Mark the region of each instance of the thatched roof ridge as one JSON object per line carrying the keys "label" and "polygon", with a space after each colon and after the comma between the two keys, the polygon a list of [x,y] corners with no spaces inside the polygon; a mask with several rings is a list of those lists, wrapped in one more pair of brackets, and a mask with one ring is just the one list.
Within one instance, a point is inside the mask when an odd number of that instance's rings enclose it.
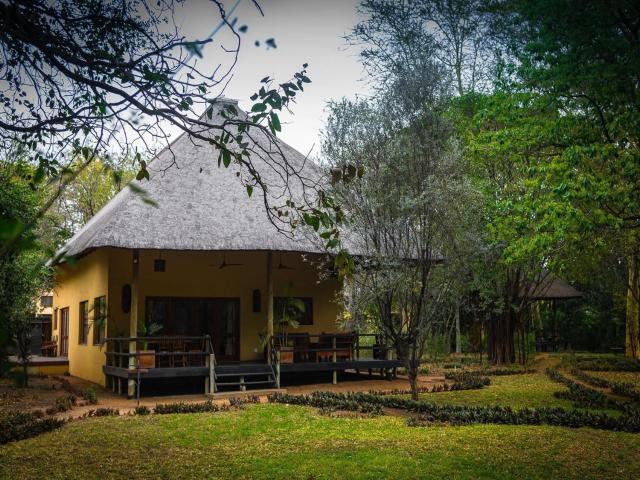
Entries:
{"label": "thatched roof ridge", "polygon": [[[218,150],[208,142],[194,141],[184,133],[149,162],[150,181],[133,182],[145,190],[149,198],[157,203],[157,207],[150,206],[128,187],[120,192],[109,202],[79,231],[69,240],[63,249],[67,254],[76,256],[99,247],[114,247],[134,249],[195,250],[214,251],[229,250],[248,251],[263,250],[323,253],[321,242],[301,229],[295,231],[293,236],[280,233],[268,218],[261,192],[257,186],[250,198],[238,177],[239,167],[232,163],[228,168],[217,167]],[[294,178],[287,182],[263,160],[251,155],[256,168],[269,185],[270,196],[285,198],[284,188],[288,185],[291,195],[298,199],[316,194],[305,189],[302,183]],[[277,145],[287,159],[306,179],[320,183],[324,180],[320,168],[300,153],[279,139]],[[253,144],[259,149],[273,152],[274,146],[266,135],[255,131]],[[223,121],[219,115],[214,115],[212,123]]]}

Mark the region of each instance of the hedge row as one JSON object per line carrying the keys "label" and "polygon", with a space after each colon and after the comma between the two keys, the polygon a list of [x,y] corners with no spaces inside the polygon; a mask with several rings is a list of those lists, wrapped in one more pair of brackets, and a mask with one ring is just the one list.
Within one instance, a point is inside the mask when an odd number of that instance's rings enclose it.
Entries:
{"label": "hedge row", "polygon": [[573,361],[576,367],[582,370],[595,371],[623,371],[640,372],[640,361],[634,359],[623,357],[576,357]]}
{"label": "hedge row", "polygon": [[[473,376],[450,384],[444,383],[431,386],[419,387],[417,389],[417,394],[432,393],[438,393],[443,392],[480,389],[490,384],[490,379],[485,377]],[[368,393],[375,395],[409,395],[412,393],[410,389],[394,389],[392,390],[369,390]]]}
{"label": "hedge row", "polygon": [[638,407],[632,403],[619,401],[611,398],[602,392],[593,389],[580,384],[565,376],[555,369],[547,368],[546,372],[551,379],[566,386],[570,391],[566,391],[554,392],[555,397],[574,401],[577,406],[589,408],[607,408],[620,410],[634,415],[638,415]]}
{"label": "hedge row", "polygon": [[635,401],[640,401],[640,391],[636,390],[634,383],[624,382],[617,382],[611,381],[590,375],[583,371],[577,368],[572,368],[571,374],[580,380],[593,386],[601,388],[608,388],[618,395],[627,397],[632,399]]}
{"label": "hedge row", "polygon": [[535,369],[521,367],[517,368],[501,368],[498,367],[494,368],[488,368],[481,370],[481,374],[489,376],[501,376],[516,375],[536,373]]}
{"label": "hedge row", "polygon": [[462,371],[446,372],[445,375],[445,379],[454,381],[455,382],[463,384],[476,385],[481,385],[476,388],[482,388],[482,386],[486,386],[490,384],[490,380],[488,377],[482,376],[484,374],[479,371],[463,370]]}
{"label": "hedge row", "polygon": [[66,421],[53,418],[42,418],[42,413],[34,413],[18,412],[20,413],[8,414],[0,417],[0,444],[3,444],[32,437],[60,428]]}
{"label": "hedge row", "polygon": [[[549,425],[576,428],[583,427],[630,432],[636,433],[640,432],[640,415],[623,415],[619,417],[613,417],[605,414],[545,407],[514,410],[510,407],[496,406],[475,406],[439,405],[432,402],[416,401],[402,397],[372,395],[365,393],[345,393],[315,392],[310,395],[292,395],[281,393],[272,394],[269,398],[269,402],[348,410],[361,409],[363,405],[376,405],[382,407],[401,409],[427,418],[434,422],[443,422],[461,425],[481,423],[520,425]],[[419,422],[409,422],[409,424],[419,424]]]}

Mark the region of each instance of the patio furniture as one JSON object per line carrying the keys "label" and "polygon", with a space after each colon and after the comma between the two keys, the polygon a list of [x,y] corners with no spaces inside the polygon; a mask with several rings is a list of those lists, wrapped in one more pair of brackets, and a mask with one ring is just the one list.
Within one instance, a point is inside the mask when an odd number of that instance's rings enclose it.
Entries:
{"label": "patio furniture", "polygon": [[57,343],[56,341],[43,341],[41,344],[41,352],[42,356],[51,357],[56,357]]}
{"label": "patio furniture", "polygon": [[185,340],[181,339],[174,339],[172,343],[172,351],[173,353],[172,357],[173,363],[173,367],[187,367],[189,364],[189,356],[186,354],[187,350],[187,344]]}
{"label": "patio furniture", "polygon": [[302,333],[298,333],[293,337],[294,343],[294,358],[296,362],[310,362],[312,357],[315,357],[314,352],[309,351],[311,343],[309,333],[306,332]]}
{"label": "patio furniture", "polygon": [[162,368],[173,368],[173,357],[172,353],[173,349],[172,341],[169,339],[161,339],[157,341],[157,354],[156,359],[157,367]]}
{"label": "patio furniture", "polygon": [[323,332],[318,343],[319,352],[316,352],[316,361],[333,361],[334,351],[337,360],[353,360],[353,350],[355,343],[355,337],[353,333],[341,334],[327,334]]}

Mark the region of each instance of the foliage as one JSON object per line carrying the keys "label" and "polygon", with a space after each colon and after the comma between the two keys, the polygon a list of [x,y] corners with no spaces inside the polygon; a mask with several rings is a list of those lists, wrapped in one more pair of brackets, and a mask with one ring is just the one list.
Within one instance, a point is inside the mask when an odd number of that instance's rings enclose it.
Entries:
{"label": "foliage", "polygon": [[[30,353],[30,320],[35,312],[35,300],[48,285],[48,269],[43,266],[44,255],[38,248],[33,235],[0,256],[0,332],[0,374],[5,373],[7,366],[6,359],[8,346],[12,343],[17,345],[23,368],[25,387],[27,383],[27,364]],[[39,194],[29,187],[29,178],[33,173],[33,168],[22,159],[9,152],[11,157],[0,159],[0,226],[9,226],[8,219],[12,218],[21,224],[29,223],[36,214],[40,200]],[[6,239],[0,232],[0,243]]]}
{"label": "foliage", "polygon": [[90,410],[82,416],[86,418],[95,417],[106,417],[119,416],[120,414],[119,410],[114,408],[106,407],[99,408]]}
{"label": "foliage", "polygon": [[90,386],[82,390],[82,397],[91,404],[97,404],[98,402],[96,391],[94,387]]}
{"label": "foliage", "polygon": [[201,403],[186,403],[182,402],[163,404],[157,404],[153,411],[156,414],[191,413],[214,412],[220,411],[220,407],[209,399],[208,401]]}
{"label": "foliage", "polygon": [[136,415],[147,415],[151,414],[151,410],[146,406],[142,405],[139,405],[134,408],[133,413]]}
{"label": "foliage", "polygon": [[575,366],[581,370],[596,371],[619,371],[640,372],[640,361],[622,357],[615,357],[611,356],[607,357],[586,357],[582,356],[575,359]]}
{"label": "foliage", "polygon": [[9,442],[16,441],[37,436],[43,433],[55,430],[65,424],[64,420],[49,418],[43,418],[39,415],[31,413],[20,412],[6,415],[0,416],[0,444],[5,444]]}

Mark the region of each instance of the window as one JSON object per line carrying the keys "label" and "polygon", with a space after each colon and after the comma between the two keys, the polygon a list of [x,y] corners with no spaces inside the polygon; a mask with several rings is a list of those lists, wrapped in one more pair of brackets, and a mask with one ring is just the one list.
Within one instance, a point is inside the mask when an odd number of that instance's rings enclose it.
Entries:
{"label": "window", "polygon": [[106,297],[104,296],[94,298],[94,309],[93,332],[93,341],[94,345],[99,345],[103,343],[105,337],[107,314],[107,310]]}
{"label": "window", "polygon": [[279,322],[283,315],[287,315],[299,323],[299,325],[313,325],[313,302],[311,297],[274,297],[274,321]]}
{"label": "window", "polygon": [[41,296],[40,301],[41,307],[44,308],[48,308],[52,307],[53,303],[53,297],[50,295],[44,295],[46,296]]}
{"label": "window", "polygon": [[165,272],[165,266],[166,268],[165,260],[163,259],[155,259],[154,262],[154,271],[157,272]]}
{"label": "window", "polygon": [[52,329],[55,330],[57,330],[57,323],[59,312],[59,310],[57,309],[55,310],[54,311],[52,316],[53,324]]}
{"label": "window", "polygon": [[89,320],[88,301],[84,301],[79,303],[79,344],[87,344],[88,340],[89,324]]}

